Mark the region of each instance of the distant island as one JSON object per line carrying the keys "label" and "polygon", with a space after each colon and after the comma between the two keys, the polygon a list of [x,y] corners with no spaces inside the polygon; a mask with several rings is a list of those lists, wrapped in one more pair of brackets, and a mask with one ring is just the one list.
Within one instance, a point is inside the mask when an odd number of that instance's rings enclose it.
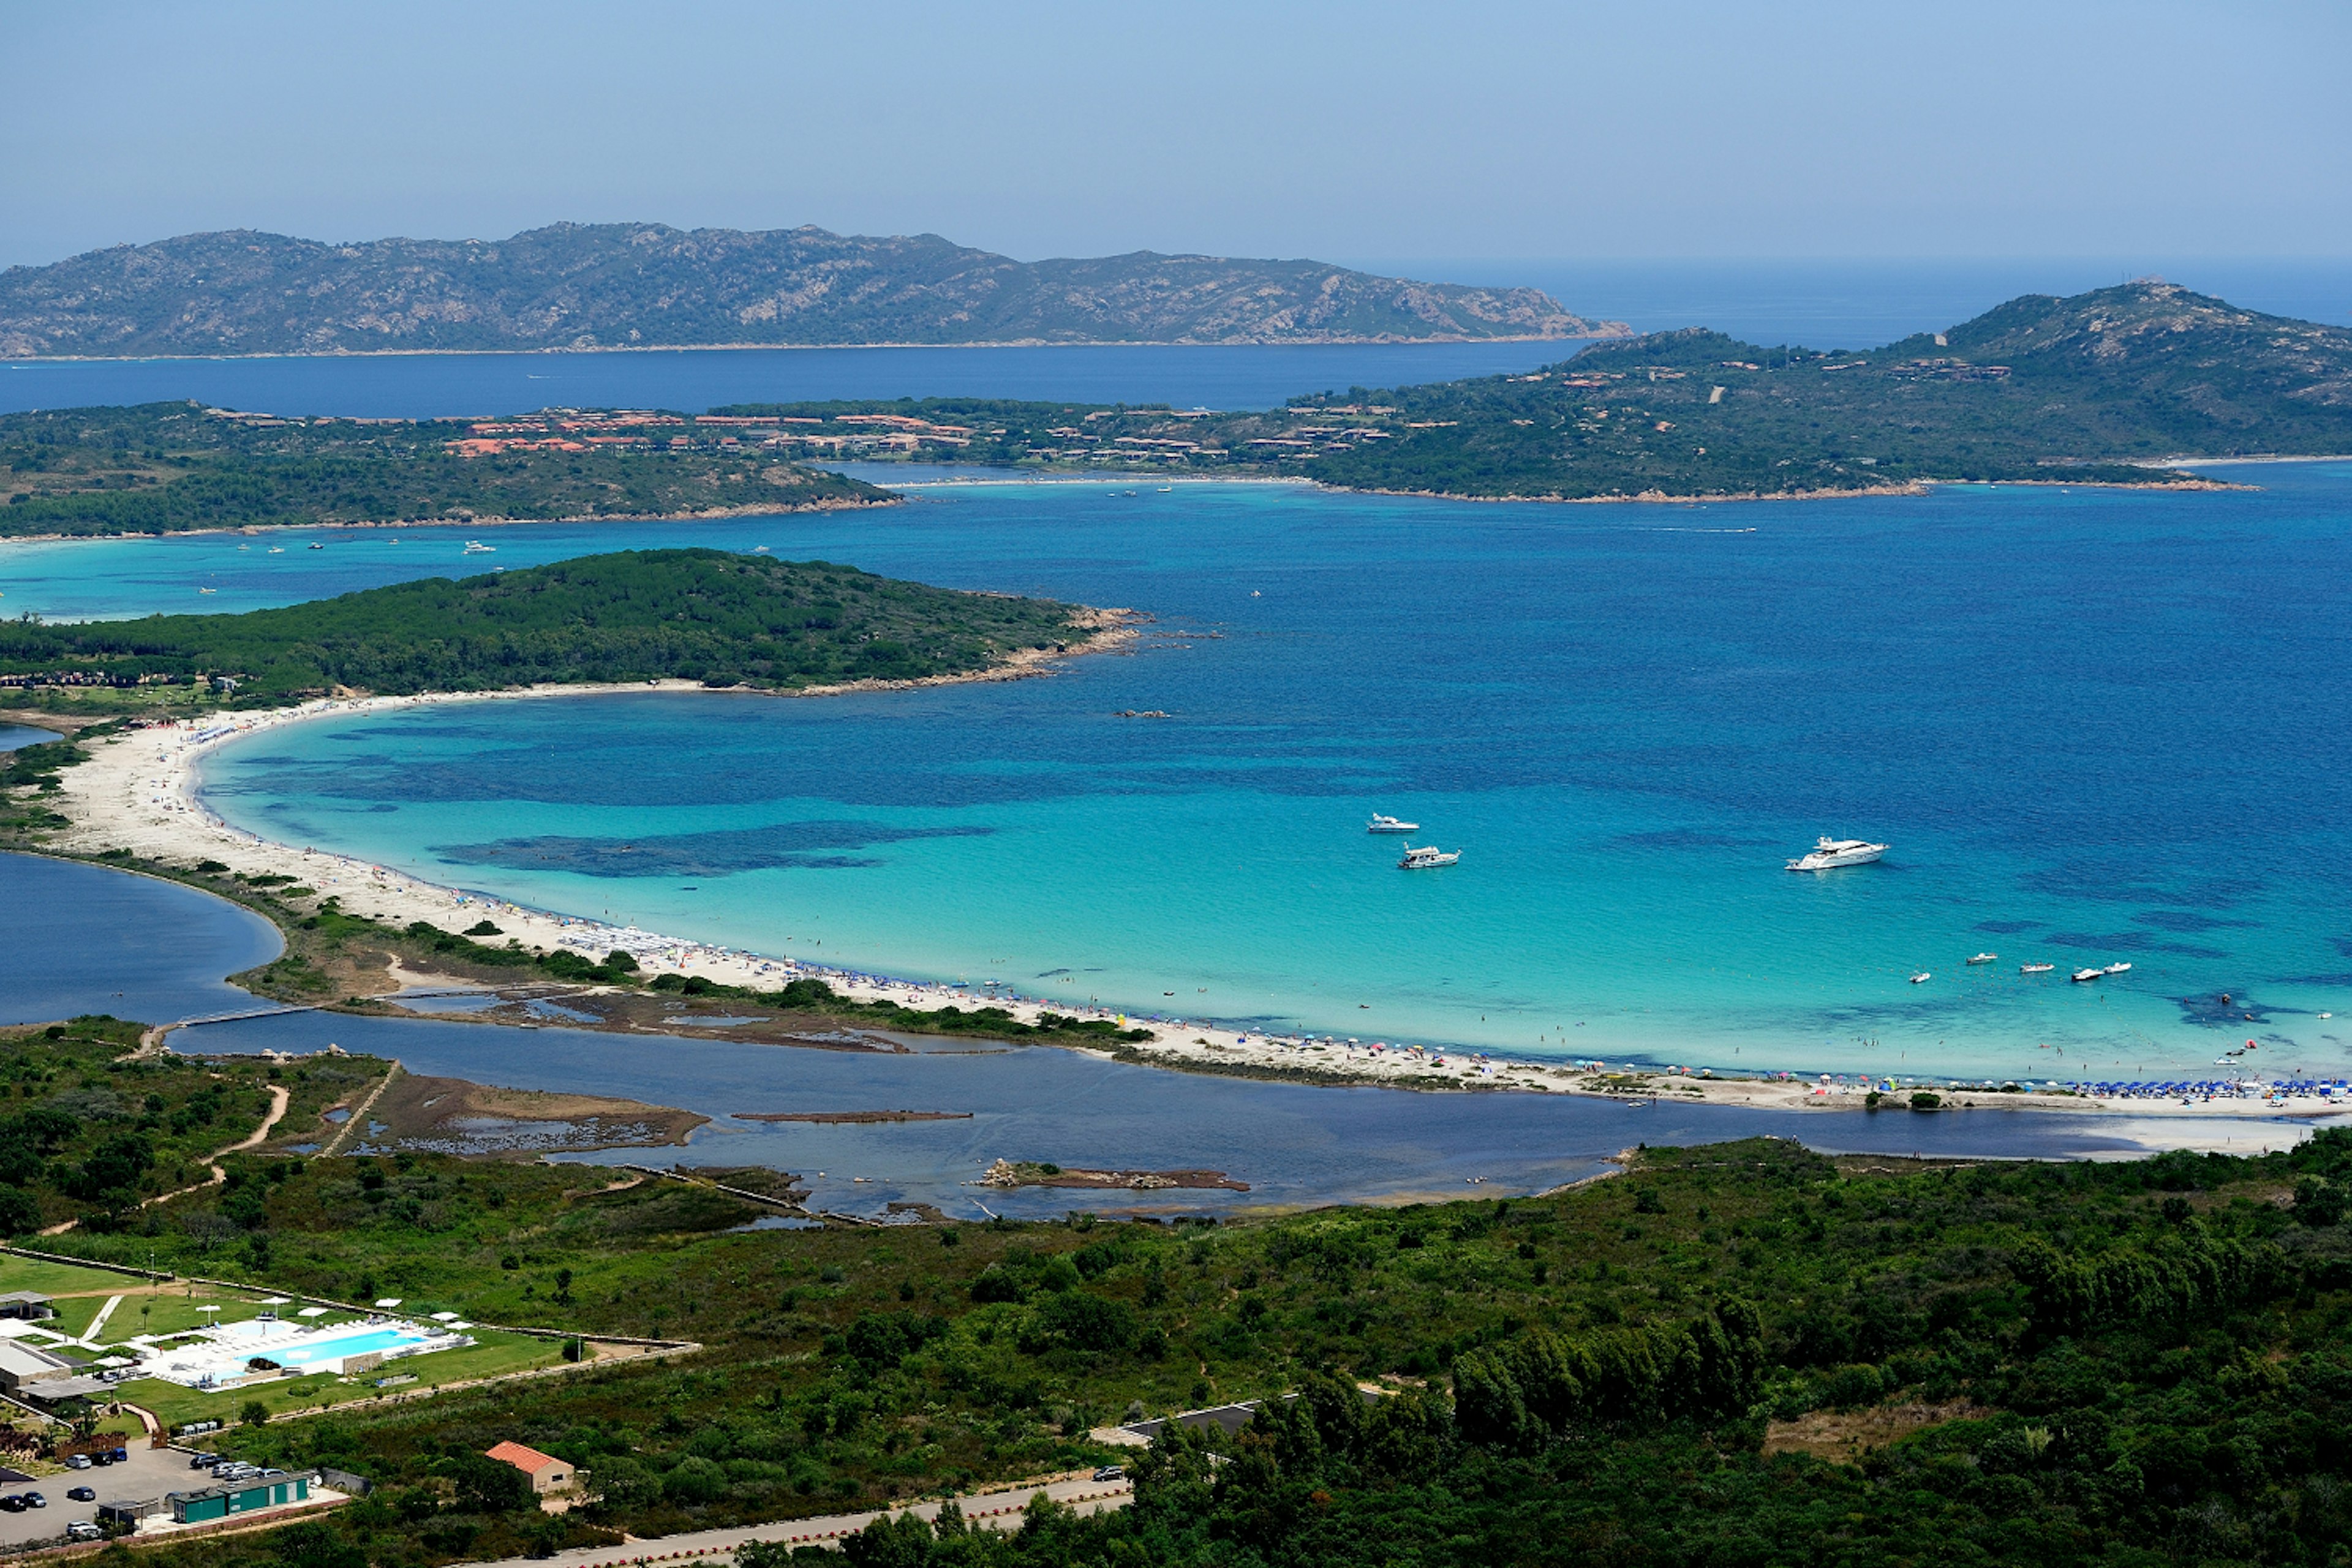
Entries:
{"label": "distant island", "polygon": [[2024,296],[1962,325],[1857,353],[1755,345],[1700,328],[1602,342],[1539,371],[1402,388],[1306,395],[1275,410],[1235,412],[969,397],[732,405],[703,415],[562,409],[484,420],[288,419],[180,403],[0,416],[0,537],[175,531],[238,526],[673,517],[890,504],[892,493],[816,466],[847,459],[951,462],[1042,474],[1111,473],[1300,479],[1355,489],[1497,500],[1733,500],[1900,490],[1936,481],[2210,485],[2169,464],[2187,458],[2352,453],[2352,331],[2252,312],[2150,280],[2065,299]]}
{"label": "distant island", "polygon": [[938,237],[840,236],[814,226],[751,232],[635,224],[556,225],[494,241],[389,239],[339,245],[245,230],[196,234],[0,271],[0,359],[759,346],[1064,343],[1296,344],[1575,338],[1626,334],[1624,324],[1585,320],[1534,288],[1491,289],[1385,278],[1308,259],[1271,260],[1152,253],[1024,262]]}
{"label": "distant island", "polygon": [[454,581],[437,576],[276,609],[52,625],[28,618],[0,622],[0,687],[112,689],[126,710],[160,710],[178,697],[205,705],[264,706],[348,690],[399,696],[428,691],[488,691],[530,685],[688,679],[708,686],[780,689],[968,676],[1086,643],[1107,624],[1099,614],[1055,601],[936,588],[823,562],[798,563],[705,548],[614,552]]}

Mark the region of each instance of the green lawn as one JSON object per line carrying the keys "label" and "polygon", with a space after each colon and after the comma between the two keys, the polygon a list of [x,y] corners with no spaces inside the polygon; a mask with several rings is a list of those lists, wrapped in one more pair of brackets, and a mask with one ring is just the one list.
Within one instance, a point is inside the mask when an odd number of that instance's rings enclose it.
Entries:
{"label": "green lawn", "polygon": [[[231,1390],[200,1391],[160,1379],[138,1379],[119,1385],[122,1397],[152,1412],[168,1426],[205,1419],[236,1420],[247,1404],[257,1400],[273,1415],[498,1376],[560,1362],[561,1342],[472,1330],[480,1343],[469,1348],[400,1359],[350,1383],[324,1373]],[[418,1381],[385,1390],[374,1386],[377,1377],[410,1375]]]}
{"label": "green lawn", "polygon": [[119,1271],[49,1262],[0,1253],[0,1292],[32,1291],[55,1297],[73,1293],[118,1293],[143,1283],[137,1276]]}

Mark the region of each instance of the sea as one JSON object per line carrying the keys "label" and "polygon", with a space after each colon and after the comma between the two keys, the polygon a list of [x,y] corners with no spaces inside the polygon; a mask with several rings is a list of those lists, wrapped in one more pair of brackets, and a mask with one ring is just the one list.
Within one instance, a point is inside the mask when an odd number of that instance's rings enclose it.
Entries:
{"label": "sea", "polygon": [[[17,545],[0,557],[8,602],[58,615],[236,608],[631,545],[688,543],[845,562],[929,582],[1135,607],[1155,617],[1135,648],[1068,662],[1050,679],[814,700],[654,693],[494,702],[325,720],[231,744],[205,765],[206,801],[236,826],[534,905],[772,954],[1235,1026],[1697,1068],[2011,1077],[2030,1081],[2200,1076],[2251,1040],[2247,1067],[2342,1074],[2352,934],[2344,914],[2352,738],[2342,705],[2352,464],[2220,469],[2257,488],[2199,494],[2048,487],[1940,487],[1928,496],[1720,505],[1480,505],[1264,484],[937,482],[892,510],[664,524],[520,525],[489,530],[496,555],[464,557],[465,531],[440,528]],[[1879,864],[1812,876],[1782,869],[1823,834],[1892,844]],[[1372,812],[1403,816],[1460,864],[1404,873],[1396,839],[1365,832]]]}
{"label": "sea", "polygon": [[[935,583],[1132,606],[1155,617],[1139,646],[1035,680],[807,701],[650,694],[493,703],[314,723],[237,744],[207,766],[206,799],[238,825],[544,907],[844,967],[1005,987],[1147,1016],[1545,1057],[1761,1070],[2068,1080],[2345,1073],[2352,970],[2344,631],[2352,464],[2215,467],[2244,489],[2202,493],[1949,485],[1926,496],[1738,505],[1480,505],[1255,483],[1040,482],[881,467],[909,504],[869,512],[668,523],[437,528],[0,545],[0,613],[81,617],[279,605],[394,581],[674,542],[824,558]],[[1558,344],[1297,349],[918,350],[215,362],[8,368],[0,391],[49,380],[68,400],[187,395],[278,411],[450,413],[523,405],[530,374],[585,374],[563,400],[697,406],[733,398],[971,390],[1211,405],[1543,362]],[[2007,275],[1807,286],[1765,272],[1653,282],[1651,307],[1766,336],[1878,338],[1973,312],[2016,290]],[[1879,864],[1817,876],[1781,869],[1822,834],[1891,843]],[[1403,816],[1460,864],[1401,872],[1397,841],[1363,831],[1372,811]],[[2273,276],[2273,307],[2311,314],[2330,280]]]}

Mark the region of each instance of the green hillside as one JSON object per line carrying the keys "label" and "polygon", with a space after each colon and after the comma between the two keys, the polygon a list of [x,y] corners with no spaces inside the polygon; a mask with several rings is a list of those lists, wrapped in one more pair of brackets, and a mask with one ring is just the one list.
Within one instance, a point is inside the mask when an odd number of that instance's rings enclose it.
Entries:
{"label": "green hillside", "polygon": [[2165,481],[2168,457],[2352,453],[2352,331],[2252,313],[2164,283],[2137,283],[2066,299],[2021,298],[1959,327],[1857,353],[1765,347],[1698,329],[1595,343],[1570,360],[1533,374],[1297,398],[1281,410],[1203,416],[1168,408],[961,400],[740,405],[719,414],[768,421],[800,450],[1077,470],[1278,474],[1350,488],[1477,497],[1703,498],[1854,491],[1934,480]]}
{"label": "green hillside", "polygon": [[[1134,1507],[1084,1520],[1045,1507],[1006,1538],[885,1524],[848,1544],[848,1563],[971,1568],[1481,1568],[1521,1564],[1774,1568],[2327,1568],[2352,1540],[2352,1228],[2344,1224],[2352,1140],[2329,1130],[2285,1155],[1939,1166],[1884,1158],[1828,1159],[1775,1139],[1635,1154],[1623,1177],[1548,1196],[1168,1223],[1074,1213],[1066,1221],[751,1231],[761,1205],[709,1184],[757,1179],[728,1171],[607,1185],[572,1164],[461,1160],[423,1152],[329,1160],[238,1155],[227,1181],[130,1220],[42,1240],[49,1250],[351,1301],[387,1294],[485,1323],[692,1340],[700,1349],[533,1383],[450,1390],[415,1405],[341,1409],[206,1436],[206,1444],[266,1464],[341,1466],[374,1483],[369,1501],[288,1531],[143,1549],[163,1568],[479,1562],[669,1533],[869,1509],[993,1482],[1124,1461],[1136,1474]],[[28,1089],[21,1121],[95,1079],[113,1097],[105,1140],[176,1120],[186,1064],[63,1058],[31,1039],[0,1043],[0,1066]],[[592,1472],[597,1501],[556,1517],[474,1458],[499,1439],[523,1442]],[[1093,1427],[1246,1398],[1268,1403],[1243,1433],[1183,1431],[1145,1453],[1093,1441]],[[379,1065],[308,1058],[282,1069],[306,1107]],[[121,1187],[160,1191],[162,1165]],[[283,1136],[316,1139],[315,1113]],[[50,1159],[95,1161],[64,1142]]]}
{"label": "green hillside", "polygon": [[193,530],[340,523],[490,521],[520,519],[643,518],[887,504],[893,498],[869,485],[791,462],[784,454],[751,448],[676,415],[570,411],[525,422],[278,417],[168,402],[133,406],[47,410],[0,416],[0,537],[181,532]]}

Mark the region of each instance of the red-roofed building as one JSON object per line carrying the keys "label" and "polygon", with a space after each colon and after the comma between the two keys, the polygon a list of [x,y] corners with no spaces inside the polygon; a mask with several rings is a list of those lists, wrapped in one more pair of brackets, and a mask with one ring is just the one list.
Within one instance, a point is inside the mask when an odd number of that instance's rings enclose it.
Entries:
{"label": "red-roofed building", "polygon": [[567,1462],[517,1443],[503,1441],[485,1452],[488,1458],[511,1465],[530,1478],[534,1492],[542,1495],[561,1489],[572,1484],[574,1476],[573,1468]]}

